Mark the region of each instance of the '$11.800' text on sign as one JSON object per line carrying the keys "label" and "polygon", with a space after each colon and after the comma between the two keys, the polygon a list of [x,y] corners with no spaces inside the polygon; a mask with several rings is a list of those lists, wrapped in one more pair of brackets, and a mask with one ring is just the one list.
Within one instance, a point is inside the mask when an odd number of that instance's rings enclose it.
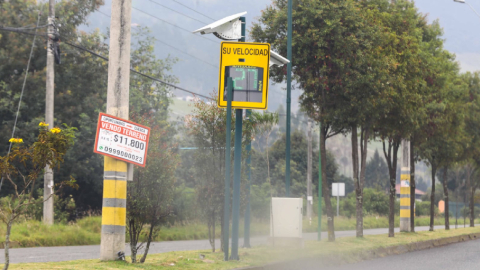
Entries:
{"label": "'$11.800' text on sign", "polygon": [[126,122],[103,115],[102,115],[98,133],[97,151],[115,157],[126,160],[139,165],[144,164],[145,155],[148,137],[148,130],[134,124],[130,122]]}

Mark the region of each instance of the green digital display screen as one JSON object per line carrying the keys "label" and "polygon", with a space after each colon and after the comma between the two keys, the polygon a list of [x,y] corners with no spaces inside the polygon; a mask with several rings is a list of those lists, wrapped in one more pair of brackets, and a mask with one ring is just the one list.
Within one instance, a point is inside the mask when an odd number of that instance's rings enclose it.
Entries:
{"label": "green digital display screen", "polygon": [[227,85],[227,78],[231,76],[233,83],[233,97],[232,101],[241,101],[258,102],[262,102],[263,80],[264,71],[263,68],[250,66],[226,66],[225,69],[225,91],[224,100],[227,101],[227,93],[226,89]]}

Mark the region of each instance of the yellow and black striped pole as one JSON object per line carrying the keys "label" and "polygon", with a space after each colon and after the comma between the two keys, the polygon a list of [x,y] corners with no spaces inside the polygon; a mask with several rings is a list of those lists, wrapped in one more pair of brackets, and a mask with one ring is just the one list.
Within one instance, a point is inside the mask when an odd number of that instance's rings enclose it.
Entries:
{"label": "yellow and black striped pole", "polygon": [[118,258],[117,252],[124,251],[125,245],[126,208],[127,184],[127,163],[107,156],[104,156],[104,186],[103,195],[102,218],[102,227],[101,242],[102,240],[101,257],[104,260],[110,260]]}
{"label": "yellow and black striped pole", "polygon": [[[131,32],[131,12],[132,0],[123,1],[112,0],[111,13],[109,54],[108,71],[107,100],[107,108],[106,113],[127,120],[129,119],[130,54]],[[127,190],[127,163],[110,157],[104,157],[104,182],[102,216],[102,228],[100,254],[100,260],[114,260],[118,258],[118,253],[125,251],[126,200]]]}
{"label": "yellow and black striped pole", "polygon": [[401,174],[400,181],[401,179],[400,190],[400,232],[406,232],[410,231],[410,167],[401,167]]}

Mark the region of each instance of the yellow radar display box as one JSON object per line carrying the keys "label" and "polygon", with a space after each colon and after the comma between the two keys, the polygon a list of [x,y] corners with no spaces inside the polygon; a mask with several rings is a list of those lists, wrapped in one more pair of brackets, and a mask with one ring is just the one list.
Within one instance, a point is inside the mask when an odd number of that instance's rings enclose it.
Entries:
{"label": "yellow radar display box", "polygon": [[227,108],[227,78],[231,76],[233,83],[232,108],[243,109],[258,109],[267,110],[269,76],[270,44],[266,43],[227,42],[226,42],[222,42],[221,45],[220,57],[219,88],[218,107]]}

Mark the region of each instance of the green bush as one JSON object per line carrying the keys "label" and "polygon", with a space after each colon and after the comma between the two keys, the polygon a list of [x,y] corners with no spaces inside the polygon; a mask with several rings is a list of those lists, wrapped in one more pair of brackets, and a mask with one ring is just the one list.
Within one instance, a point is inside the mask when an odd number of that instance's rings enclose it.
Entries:
{"label": "green bush", "polygon": [[[371,188],[364,188],[363,203],[364,216],[371,215],[375,215],[384,216],[388,215],[389,209],[389,197],[385,192],[381,191]],[[340,198],[340,214],[349,218],[355,216],[356,210],[356,203],[355,192],[351,192],[346,198]],[[332,197],[332,205],[336,207],[336,199]],[[397,202],[395,207],[396,211],[399,209],[399,202]]]}
{"label": "green bush", "polygon": [[251,188],[250,200],[251,206],[251,212],[252,216],[258,220],[264,221],[269,220],[270,216],[270,185],[267,183],[265,183],[260,186],[258,185],[252,185]]}
{"label": "green bush", "polygon": [[[430,201],[425,201],[423,202],[416,202],[415,209],[415,216],[429,216],[430,214],[430,205],[431,205]],[[439,210],[437,206],[434,206],[434,215],[437,216],[439,215]]]}
{"label": "green bush", "polygon": [[[59,195],[54,195],[54,215],[55,223],[66,223],[70,221],[75,221],[75,214],[76,206],[75,201],[71,195],[65,198],[61,198]],[[36,220],[41,221],[43,216],[43,196],[37,196],[36,203],[29,205],[28,209],[26,213],[27,217]],[[43,194],[43,189],[39,189],[35,192],[38,194]]]}

